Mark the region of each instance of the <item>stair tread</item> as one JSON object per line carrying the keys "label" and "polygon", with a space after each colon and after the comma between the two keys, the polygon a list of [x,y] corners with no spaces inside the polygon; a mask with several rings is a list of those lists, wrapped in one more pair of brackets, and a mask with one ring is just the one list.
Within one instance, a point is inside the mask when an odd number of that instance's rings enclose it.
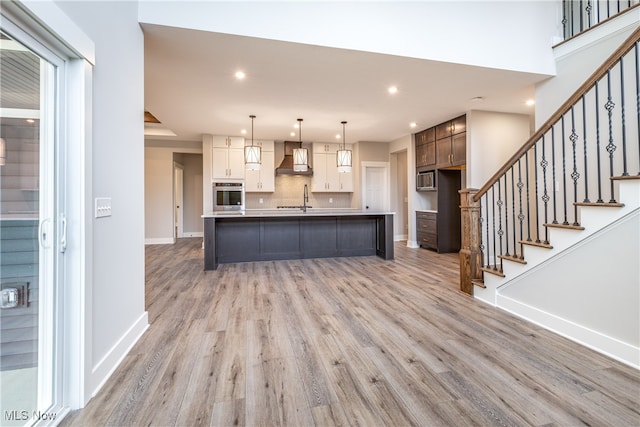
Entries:
{"label": "stair tread", "polygon": [[473,285],[483,288],[486,288],[486,285],[485,285],[483,280],[478,279],[474,279],[471,281]]}
{"label": "stair tread", "polygon": [[612,180],[640,180],[640,175],[629,175],[625,176],[619,176],[611,177]]}
{"label": "stair tread", "polygon": [[483,267],[482,269],[483,271],[491,274],[496,275],[500,277],[505,277],[504,273],[501,270],[494,266],[489,266],[491,267]]}
{"label": "stair tread", "polygon": [[570,224],[563,224],[545,223],[544,226],[547,227],[558,228],[569,229],[578,230],[582,230],[586,229],[583,226]]}
{"label": "stair tread", "polygon": [[552,249],[553,247],[552,245],[541,242],[529,241],[522,240],[518,243],[533,246],[541,247],[543,248]]}
{"label": "stair tread", "polygon": [[516,255],[517,256],[507,255],[499,255],[498,257],[502,259],[511,261],[522,264],[527,264],[527,262],[522,258]]}
{"label": "stair tread", "polygon": [[610,202],[575,202],[574,205],[577,206],[582,206],[601,207],[624,207],[624,203]]}

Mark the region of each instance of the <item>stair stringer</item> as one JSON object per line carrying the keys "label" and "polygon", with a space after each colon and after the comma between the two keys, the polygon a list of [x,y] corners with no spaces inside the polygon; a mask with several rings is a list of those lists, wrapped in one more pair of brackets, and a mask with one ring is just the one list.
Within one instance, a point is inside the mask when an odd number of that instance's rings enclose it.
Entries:
{"label": "stair stringer", "polygon": [[494,306],[498,305],[497,300],[498,290],[532,269],[563,252],[583,240],[589,237],[640,207],[640,179],[634,180],[623,180],[617,181],[619,196],[618,200],[625,204],[621,207],[579,206],[578,210],[581,224],[585,230],[568,229],[549,227],[549,239],[552,249],[529,245],[524,245],[523,252],[525,264],[518,263],[507,259],[503,259],[503,269],[504,277],[485,272],[483,276],[485,288],[474,287],[474,298],[478,299]]}

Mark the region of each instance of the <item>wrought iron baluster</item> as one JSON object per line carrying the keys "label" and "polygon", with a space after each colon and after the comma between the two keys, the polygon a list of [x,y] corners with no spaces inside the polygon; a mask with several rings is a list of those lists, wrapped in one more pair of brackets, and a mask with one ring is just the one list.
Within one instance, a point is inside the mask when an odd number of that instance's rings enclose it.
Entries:
{"label": "wrought iron baluster", "polygon": [[524,186],[522,179],[521,161],[519,158],[518,163],[518,167],[519,179],[518,183],[519,195],[519,213],[518,217],[520,225],[520,240],[522,241],[524,240],[523,229],[523,222],[525,218],[523,211],[522,194],[522,190]]}
{"label": "wrought iron baluster", "polygon": [[577,165],[576,144],[577,140],[580,136],[576,133],[575,126],[574,105],[571,108],[571,122],[572,130],[569,138],[572,144],[572,148],[573,168],[571,175],[570,175],[573,181],[574,193],[574,221],[572,225],[577,226],[579,225],[577,215],[578,217],[577,196],[577,190],[578,186],[577,182],[580,176],[577,170]]}
{"label": "wrought iron baluster", "polygon": [[491,264],[490,263],[490,247],[491,243],[489,231],[489,207],[490,205],[489,200],[489,196],[488,191],[484,196],[486,201],[485,205],[486,213],[485,219],[486,231],[486,243],[487,247],[486,254],[486,267],[489,268]]}
{"label": "wrought iron baluster", "polygon": [[568,23],[567,16],[567,0],[563,0],[563,9],[562,7],[563,13],[563,18],[561,22],[563,26],[563,30],[564,38],[568,39],[570,36],[567,23]]}
{"label": "wrought iron baluster", "polygon": [[587,5],[585,8],[586,14],[587,12],[587,27],[591,27],[591,9],[592,11],[591,1],[589,0],[587,1]]}
{"label": "wrought iron baluster", "polygon": [[596,131],[596,144],[597,166],[597,176],[598,194],[598,198],[597,203],[603,203],[602,194],[602,186],[601,163],[601,158],[600,154],[601,150],[600,145],[600,129],[599,106],[600,108],[599,99],[599,92],[598,81],[596,81],[595,86],[595,109]]}
{"label": "wrought iron baluster", "polygon": [[553,205],[553,219],[552,224],[558,224],[557,215],[557,195],[556,186],[557,182],[556,177],[555,144],[555,128],[553,125],[551,128],[552,146],[551,144],[552,166],[552,183]]}
{"label": "wrought iron baluster", "polygon": [[585,96],[583,93],[582,97],[583,127],[583,141],[584,171],[584,182],[585,194],[583,202],[588,203],[590,202],[588,194],[588,160],[587,162],[588,154],[587,134],[587,130],[586,105]]}
{"label": "wrought iron baluster", "polygon": [[516,216],[515,209],[516,205],[515,192],[514,166],[511,166],[510,171],[511,169],[511,181],[512,203],[512,220],[513,228],[512,232],[513,236],[514,258],[517,257],[518,253],[517,239],[516,230]]}
{"label": "wrought iron baluster", "polygon": [[527,232],[528,234],[527,241],[530,242],[532,241],[531,236],[531,224],[530,201],[530,194],[529,171],[529,149],[525,153],[525,178],[526,200],[526,206],[527,212],[526,216],[527,222]]}
{"label": "wrought iron baluster", "polygon": [[[548,194],[547,183],[547,169],[548,163],[546,159],[545,146],[545,135],[542,135],[542,149],[540,166],[542,167],[543,183],[543,194],[542,198],[544,205],[544,223],[548,225],[548,203],[550,199]],[[545,235],[543,243],[545,244],[549,244],[548,235],[548,227],[544,227]]]}
{"label": "wrought iron baluster", "polygon": [[479,201],[479,212],[478,221],[479,241],[479,245],[480,255],[482,262],[483,264],[484,262],[484,252],[483,231],[483,223],[485,220],[482,214],[483,203],[482,202],[482,196]]}
{"label": "wrought iron baluster", "polygon": [[584,28],[583,17],[583,0],[580,0],[579,15],[580,32],[584,31],[585,27]]}
{"label": "wrought iron baluster", "polygon": [[[502,255],[504,254],[503,247],[503,238],[504,232],[502,224],[503,224],[502,213],[502,208],[505,202],[502,200],[501,183],[501,177],[497,182],[498,202],[497,200],[498,210],[498,230],[497,232],[499,240],[499,254]],[[500,259],[500,271],[502,271],[502,258],[498,258]]]}
{"label": "wrought iron baluster", "polygon": [[505,224],[504,230],[505,238],[505,249],[506,247],[505,255],[510,257],[509,246],[509,233],[508,210],[508,203],[509,205],[508,194],[507,175],[506,173],[503,175],[505,180],[504,188],[504,192]]}
{"label": "wrought iron baluster", "polygon": [[536,243],[540,243],[540,233],[539,208],[538,195],[539,197],[538,184],[538,169],[536,165],[537,163],[537,141],[534,145],[534,162],[533,160],[534,168],[534,172],[535,194],[535,199],[534,205],[535,210],[536,234]]}
{"label": "wrought iron baluster", "polygon": [[624,78],[624,55],[619,60],[621,85],[620,94],[621,114],[622,136],[622,145],[623,167],[623,171],[622,176],[629,176],[627,165],[626,133],[625,113]]}
{"label": "wrought iron baluster", "polygon": [[[611,68],[607,72],[607,86],[608,94],[607,98],[608,100],[605,106],[608,112],[609,139],[609,143],[606,147],[606,149],[609,154],[609,161],[610,171],[609,178],[612,178],[614,175],[614,153],[616,149],[616,146],[613,142],[613,130],[612,111],[616,104],[612,101],[611,90]],[[609,203],[616,203],[614,195],[614,185],[613,180],[610,179],[610,199]]]}
{"label": "wrought iron baluster", "polygon": [[569,225],[568,219],[567,206],[567,202],[566,173],[566,168],[565,137],[564,114],[561,119],[562,139],[562,171],[563,187],[563,191],[562,198],[563,196],[564,214],[564,218],[563,225]]}
{"label": "wrought iron baluster", "polygon": [[495,221],[496,223],[495,206],[496,205],[495,198],[495,185],[491,186],[492,192],[492,220],[493,226],[492,224],[493,238],[493,259],[494,263],[493,266],[494,270],[497,270],[497,266],[496,237],[496,226]]}

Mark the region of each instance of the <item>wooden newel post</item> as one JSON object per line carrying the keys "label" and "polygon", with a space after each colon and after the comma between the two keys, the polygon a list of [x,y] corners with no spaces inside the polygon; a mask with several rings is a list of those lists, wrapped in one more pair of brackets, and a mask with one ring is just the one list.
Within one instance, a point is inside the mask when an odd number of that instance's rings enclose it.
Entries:
{"label": "wooden newel post", "polygon": [[474,202],[473,197],[479,191],[476,189],[464,189],[459,191],[461,198],[461,224],[462,230],[461,249],[459,253],[460,265],[460,290],[465,293],[473,296],[473,280],[482,280],[482,264],[483,256],[481,248],[480,209],[480,202]]}

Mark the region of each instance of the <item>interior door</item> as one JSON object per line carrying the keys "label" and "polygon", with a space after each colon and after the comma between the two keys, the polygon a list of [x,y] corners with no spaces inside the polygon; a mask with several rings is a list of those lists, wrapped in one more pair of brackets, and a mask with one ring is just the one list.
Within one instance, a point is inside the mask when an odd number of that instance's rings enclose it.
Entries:
{"label": "interior door", "polygon": [[388,205],[387,202],[388,195],[387,186],[387,178],[388,168],[384,166],[368,166],[364,165],[364,193],[363,207],[365,210],[380,211],[386,210]]}

